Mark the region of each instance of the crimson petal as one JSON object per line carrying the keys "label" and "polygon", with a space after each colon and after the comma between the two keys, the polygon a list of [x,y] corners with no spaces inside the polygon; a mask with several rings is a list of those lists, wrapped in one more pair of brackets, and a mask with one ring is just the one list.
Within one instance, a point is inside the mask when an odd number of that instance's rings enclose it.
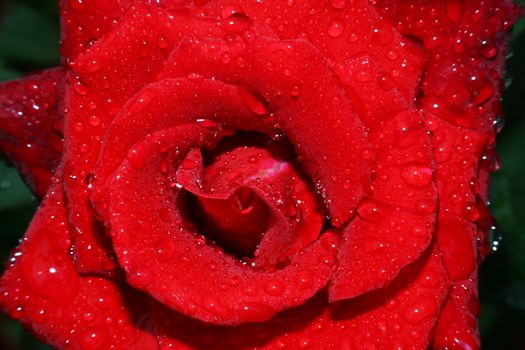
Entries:
{"label": "crimson petal", "polygon": [[402,112],[369,135],[377,156],[377,170],[371,185],[371,193],[360,205],[357,210],[358,214],[343,231],[343,241],[338,255],[339,265],[333,277],[330,288],[330,299],[339,300],[354,297],[371,290],[385,286],[396,277],[402,268],[416,260],[425,250],[431,242],[435,228],[437,204],[437,190],[433,183],[433,173],[432,154],[430,140],[422,123],[421,115],[416,112]]}
{"label": "crimson petal", "polygon": [[[221,31],[214,22],[196,19],[182,13],[170,13],[156,6],[136,5],[129,10],[116,27],[107,33],[104,38],[77,56],[71,64],[72,69],[67,76],[69,82],[65,104],[68,109],[64,132],[66,151],[64,156],[65,192],[69,207],[68,211],[76,265],[79,271],[106,274],[114,273],[117,268],[111,246],[97,222],[93,220],[93,214],[89,205],[90,177],[100,151],[100,141],[108,125],[128,99],[142,86],[153,79],[171,49],[188,33],[194,34],[219,35]],[[98,63],[93,66],[93,60]]]}
{"label": "crimson petal", "polygon": [[55,178],[52,187],[42,203],[21,244],[13,253],[7,270],[0,280],[0,305],[2,310],[25,325],[42,341],[61,349],[104,349],[110,346],[122,349],[132,349],[151,350],[159,348],[155,339],[151,332],[146,297],[124,285],[97,277],[79,276],[68,252],[70,244],[60,180]]}
{"label": "crimson petal", "polygon": [[[211,323],[234,325],[248,322],[265,321],[281,310],[300,304],[307,300],[326,284],[335,261],[333,257],[336,238],[333,234],[325,233],[320,240],[291,258],[288,266],[273,272],[256,272],[220,251],[203,243],[202,238],[193,234],[179,207],[180,193],[169,177],[162,176],[160,163],[165,157],[172,168],[167,173],[174,173],[182,160],[181,155],[185,154],[192,148],[205,146],[209,139],[211,131],[195,125],[188,125],[156,132],[133,146],[119,168],[109,187],[111,194],[111,232],[120,263],[127,272],[128,282],[182,313]],[[283,288],[277,293],[264,287],[272,283],[282,283]],[[217,287],[221,289],[221,300],[208,293],[209,289]],[[159,142],[168,145],[167,153],[158,154],[157,146]],[[161,221],[150,213],[159,213]],[[156,186],[150,186],[153,178]],[[128,208],[134,208],[132,216]],[[156,259],[145,258],[156,255]],[[191,276],[199,276],[198,280]]]}
{"label": "crimson petal", "polygon": [[[218,156],[204,170],[199,150],[195,150],[189,153],[177,172],[177,180],[187,190],[196,196],[205,213],[198,218],[208,224],[208,229],[226,244],[241,245],[248,239],[248,246],[243,251],[254,251],[254,258],[249,260],[253,266],[275,266],[288,256],[301,250],[316,240],[321,232],[323,221],[323,214],[308,185],[290,162],[294,154],[287,154],[283,144],[274,143],[266,145],[273,150],[273,154],[263,146],[249,146],[237,147]],[[242,194],[252,193],[249,203],[241,211],[237,202],[232,203],[232,198],[242,202]]]}
{"label": "crimson petal", "polygon": [[342,1],[306,1],[287,3],[277,0],[272,0],[261,2],[250,0],[240,0],[233,4],[229,1],[208,1],[204,7],[197,6],[192,9],[197,14],[225,20],[234,13],[245,14],[257,23],[267,23],[281,39],[303,39],[315,46],[331,61],[356,109],[366,126],[372,127],[377,120],[387,120],[395,113],[412,106],[425,56],[422,50],[408,40],[403,38],[384,16],[380,16],[367,0],[359,0],[350,2]]}
{"label": "crimson petal", "polygon": [[40,199],[44,196],[51,182],[52,174],[60,160],[62,149],[62,141],[57,129],[60,119],[57,103],[58,97],[58,84],[60,79],[61,69],[51,69],[24,78],[0,84],[0,149],[17,168],[23,176],[25,181]]}
{"label": "crimson petal", "polygon": [[243,349],[247,348],[268,349],[288,348],[293,349],[307,348],[318,349],[392,349],[392,347],[422,349],[427,348],[438,316],[450,288],[445,271],[438,252],[434,246],[414,264],[402,271],[396,280],[386,288],[355,299],[336,304],[332,306],[326,303],[326,297],[323,292],[300,307],[283,312],[263,324],[243,325],[233,328],[210,325],[193,320],[171,311],[161,304],[153,302],[152,315],[159,340],[163,347],[181,349]]}
{"label": "crimson petal", "polygon": [[[183,41],[172,53],[159,76],[172,78],[195,74],[242,86],[246,90],[267,100],[270,116],[275,118],[276,125],[296,147],[295,151],[302,166],[313,179],[317,190],[322,195],[333,224],[338,227],[350,218],[369,181],[371,160],[365,129],[353,110],[351,105],[337,81],[337,77],[329,68],[327,63],[314,47],[304,41],[278,41],[253,35],[250,47],[228,45],[224,40],[202,39],[191,39]],[[248,100],[244,91],[241,96],[249,107],[254,111],[253,99]],[[224,54],[231,55],[231,61],[225,64],[222,59]],[[306,67],[303,62],[309,62]]]}

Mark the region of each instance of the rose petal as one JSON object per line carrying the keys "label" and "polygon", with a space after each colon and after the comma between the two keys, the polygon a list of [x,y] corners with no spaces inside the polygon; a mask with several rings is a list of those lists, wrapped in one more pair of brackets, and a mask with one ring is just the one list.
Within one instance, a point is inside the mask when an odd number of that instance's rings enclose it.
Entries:
{"label": "rose petal", "polygon": [[477,320],[479,316],[478,287],[477,280],[478,269],[475,269],[469,277],[462,281],[454,283],[453,287],[440,315],[432,344],[433,348],[438,349],[480,349],[480,341]]}
{"label": "rose petal", "polygon": [[[210,16],[220,19],[226,19],[232,13],[244,13],[256,23],[266,23],[275,30],[281,39],[303,39],[315,46],[330,60],[353,101],[355,107],[367,126],[372,126],[375,119],[383,120],[388,119],[391,115],[388,111],[397,112],[412,105],[425,56],[422,51],[409,41],[404,39],[392,26],[387,19],[379,15],[368,1],[360,0],[349,2],[311,1],[301,1],[290,3],[274,0],[261,2],[246,0],[240,0],[233,5],[228,1],[210,1],[203,7],[196,6],[193,11],[201,15]],[[365,52],[369,61],[361,65]]]}
{"label": "rose petal", "polygon": [[[254,251],[254,258],[249,260],[252,265],[262,267],[273,267],[290,255],[301,250],[319,237],[323,223],[323,212],[312,193],[311,189],[291,162],[294,154],[287,154],[283,144],[269,143],[265,146],[248,146],[247,140],[240,138],[245,146],[236,147],[229,151],[224,150],[212,163],[203,168],[200,152],[196,150],[189,153],[177,171],[177,180],[187,190],[196,195],[204,213],[196,219],[207,224],[209,231],[215,232],[214,239],[218,238],[228,246],[240,246],[247,240],[250,244],[240,251]],[[241,212],[231,200],[238,197],[239,190],[243,193],[251,192],[254,197]],[[219,152],[220,148],[213,151]]]}
{"label": "rose petal", "polygon": [[41,198],[45,195],[50,184],[53,171],[59,162],[62,149],[62,141],[57,129],[60,119],[57,106],[58,92],[57,85],[59,81],[61,72],[59,69],[51,69],[24,78],[0,84],[0,149],[22,174],[26,182],[37,196]]}
{"label": "rose petal", "polygon": [[[113,273],[117,268],[111,247],[99,224],[93,218],[88,199],[91,176],[100,148],[100,141],[108,125],[127,100],[144,84],[154,79],[168,53],[187,33],[220,34],[220,29],[213,22],[195,19],[181,13],[171,13],[154,6],[137,5],[130,9],[116,27],[105,35],[103,40],[96,43],[77,57],[70,65],[75,69],[69,73],[67,78],[69,82],[65,104],[68,109],[68,114],[65,125],[65,141],[67,145],[64,157],[65,185],[65,193],[70,209],[69,216],[75,261],[80,272]],[[93,69],[92,62],[97,61],[98,69]]]}
{"label": "rose petal", "polygon": [[434,154],[438,165],[435,179],[440,193],[440,214],[438,220],[437,243],[454,288],[440,317],[433,343],[438,349],[451,348],[464,348],[479,349],[479,332],[477,326],[477,314],[475,310],[477,302],[477,266],[479,262],[478,255],[482,247],[479,243],[486,244],[488,231],[484,233],[475,225],[481,218],[479,207],[479,189],[476,185],[481,159],[487,138],[484,134],[471,130],[458,128],[447,122],[434,117],[433,113],[427,112],[427,122],[433,133]]}
{"label": "rose petal", "polygon": [[403,112],[370,135],[377,158],[377,171],[371,185],[371,193],[356,210],[358,214],[343,231],[343,239],[338,256],[339,263],[330,286],[330,300],[347,299],[386,285],[395,278],[402,268],[416,260],[425,250],[431,242],[435,228],[437,205],[437,191],[433,183],[433,167],[430,140],[423,125],[421,116],[414,112]]}
{"label": "rose petal", "polygon": [[[132,5],[139,2],[132,0],[59,0],[62,32],[61,39],[61,53],[67,59],[73,59],[79,54],[90,47],[98,40],[111,30]],[[166,7],[172,9],[183,9],[191,5],[191,1],[185,0],[158,0],[154,2],[157,6]],[[97,60],[90,61],[90,69],[97,70],[100,66]]]}
{"label": "rose petal", "polygon": [[145,297],[127,286],[101,278],[79,276],[68,252],[70,243],[67,229],[65,208],[62,196],[60,179],[56,178],[48,195],[44,200],[30,226],[22,243],[13,253],[7,270],[0,281],[0,305],[3,311],[24,324],[41,340],[55,347],[63,349],[103,349],[109,347],[131,349],[157,349],[158,345],[150,329],[147,303]]}
{"label": "rose petal", "polygon": [[[158,300],[187,315],[211,323],[230,325],[267,320],[279,311],[301,304],[312,296],[326,284],[335,261],[333,245],[337,239],[333,234],[325,233],[321,239],[300,253],[290,257],[290,263],[281,269],[271,272],[256,272],[213,247],[204,245],[202,239],[194,235],[179,206],[180,194],[169,178],[161,175],[160,162],[165,156],[172,168],[168,173],[174,173],[182,160],[181,156],[192,148],[205,146],[211,136],[211,131],[195,125],[188,125],[156,132],[134,146],[118,170],[109,188],[111,195],[111,217],[110,222],[113,241],[121,264],[127,272],[128,283],[147,292]],[[265,290],[265,285],[273,281],[280,281],[284,287],[277,293]],[[157,148],[159,141],[169,146],[165,155],[159,154]],[[209,289],[221,288],[221,299],[209,294]],[[160,213],[161,221],[151,213]],[[162,211],[168,211],[168,215],[163,215]],[[131,214],[128,208],[134,208]]]}
{"label": "rose petal", "polygon": [[330,305],[326,303],[326,296],[321,293],[304,305],[281,313],[263,324],[243,325],[234,328],[214,326],[193,320],[171,311],[159,303],[153,303],[152,315],[159,340],[163,347],[182,349],[243,349],[247,348],[268,349],[284,348],[297,349],[301,348],[324,349],[362,348],[387,349],[394,347],[410,347],[421,349],[428,347],[435,323],[449,290],[446,274],[437,251],[432,249],[413,265],[404,270],[392,284],[386,288],[350,301]]}
{"label": "rose petal", "polygon": [[451,106],[459,110],[452,123],[464,127],[473,128],[487,132],[492,131],[492,122],[500,117],[499,113],[501,109],[499,105],[501,73],[505,58],[506,44],[508,39],[507,32],[519,13],[519,7],[511,1],[492,0],[483,2],[441,1],[399,1],[381,0],[377,5],[380,11],[396,23],[400,32],[420,40],[430,54],[429,60],[422,84],[422,91],[426,97],[436,98],[442,109]]}
{"label": "rose petal", "polygon": [[[274,115],[278,127],[288,138],[295,147],[300,163],[312,178],[325,203],[333,224],[339,226],[351,217],[357,203],[364,194],[364,184],[368,185],[371,159],[365,151],[369,149],[365,131],[343,91],[339,86],[337,78],[314,47],[303,41],[276,41],[254,35],[252,44],[247,47],[232,47],[223,40],[185,40],[172,53],[160,75],[162,77],[177,77],[195,74],[223,81],[227,83],[239,85],[267,100],[270,112]],[[231,56],[231,62],[226,64],[221,59],[226,52]],[[303,62],[309,62],[306,67]]]}
{"label": "rose petal", "polygon": [[[126,156],[131,146],[150,133],[179,125],[192,124],[206,126],[206,122],[210,124],[211,129],[219,129],[224,127],[242,130],[257,130],[263,132],[270,133],[272,123],[266,120],[260,119],[247,107],[237,92],[237,87],[217,81],[204,79],[194,80],[183,78],[175,79],[161,80],[145,87],[135,94],[112,121],[106,132],[103,145],[97,166],[94,171],[95,176],[92,199],[97,209],[101,215],[106,216],[108,196],[103,187]],[[159,148],[164,148],[168,145],[159,145]],[[178,100],[177,104],[173,105],[173,100]],[[219,115],[221,124],[217,120]],[[170,98],[161,98],[166,95]]]}

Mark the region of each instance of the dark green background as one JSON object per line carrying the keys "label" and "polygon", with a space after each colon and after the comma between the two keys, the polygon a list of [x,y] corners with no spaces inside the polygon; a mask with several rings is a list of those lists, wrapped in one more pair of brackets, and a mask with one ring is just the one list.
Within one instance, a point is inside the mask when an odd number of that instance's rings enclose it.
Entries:
{"label": "dark green background", "polygon": [[[488,258],[481,270],[480,294],[481,298],[481,315],[480,324],[484,349],[525,349],[525,235],[521,233],[525,224],[525,126],[525,19],[522,19],[514,29],[512,45],[513,52],[507,63],[507,87],[504,98],[507,113],[507,123],[498,141],[498,148],[501,159],[501,170],[493,176],[491,194],[492,204],[491,208],[503,232],[503,242],[500,250]],[[0,80],[6,80],[43,68],[55,66],[58,62],[58,17],[55,0],[22,0],[0,1]],[[38,204],[21,180],[15,170],[0,160],[0,260],[5,261],[10,249],[16,246]],[[24,332],[19,324],[2,315],[0,319],[0,349],[49,349]]]}

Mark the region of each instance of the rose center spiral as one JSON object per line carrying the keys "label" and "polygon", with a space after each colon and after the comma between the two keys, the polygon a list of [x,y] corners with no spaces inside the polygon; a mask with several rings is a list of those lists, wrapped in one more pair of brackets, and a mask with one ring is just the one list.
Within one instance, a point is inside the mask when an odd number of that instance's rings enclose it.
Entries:
{"label": "rose center spiral", "polygon": [[323,224],[323,210],[313,193],[311,183],[295,160],[293,149],[288,142],[271,140],[257,134],[238,134],[224,139],[212,150],[192,150],[178,168],[177,180],[187,192],[187,205],[190,216],[198,231],[208,239],[229,254],[245,261],[254,262],[263,255],[271,254],[267,249],[277,249],[285,253],[293,253],[317,239]]}

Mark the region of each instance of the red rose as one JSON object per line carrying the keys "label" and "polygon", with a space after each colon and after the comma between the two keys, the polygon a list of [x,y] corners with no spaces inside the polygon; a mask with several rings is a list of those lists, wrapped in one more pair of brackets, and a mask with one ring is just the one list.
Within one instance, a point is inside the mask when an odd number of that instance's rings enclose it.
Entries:
{"label": "red rose", "polygon": [[[69,0],[61,2],[63,67],[1,85],[1,146],[39,196],[48,191],[19,248],[15,250],[0,284],[2,309],[54,347],[72,349],[299,349],[426,349],[478,349],[477,267],[488,251],[488,230],[492,224],[486,203],[488,174],[498,168],[493,144],[501,116],[499,97],[506,34],[518,10],[508,1],[302,1]],[[63,133],[63,146],[56,132]]]}

